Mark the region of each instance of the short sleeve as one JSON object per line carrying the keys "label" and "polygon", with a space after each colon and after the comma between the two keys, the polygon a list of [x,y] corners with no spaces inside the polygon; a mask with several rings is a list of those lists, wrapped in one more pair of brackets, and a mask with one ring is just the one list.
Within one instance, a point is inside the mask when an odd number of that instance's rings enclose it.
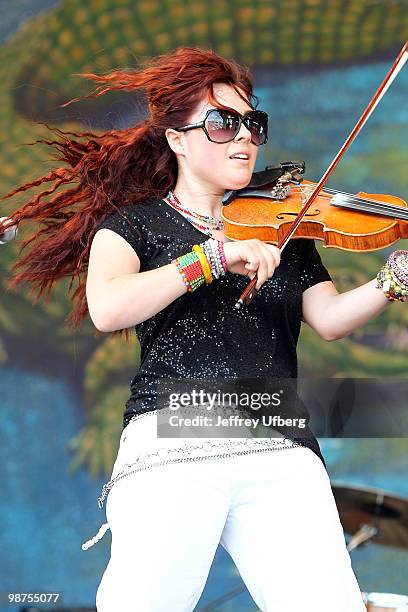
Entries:
{"label": "short sleeve", "polygon": [[315,244],[315,241],[311,239],[304,239],[304,247],[302,251],[301,270],[300,278],[301,282],[302,292],[316,284],[325,281],[332,281],[330,274],[324,265]]}
{"label": "short sleeve", "polygon": [[119,208],[120,212],[116,211],[109,215],[97,228],[98,230],[104,228],[114,231],[125,239],[130,245],[138,256],[142,265],[145,261],[147,257],[147,245],[143,230],[144,221],[142,212],[136,209],[137,204]]}

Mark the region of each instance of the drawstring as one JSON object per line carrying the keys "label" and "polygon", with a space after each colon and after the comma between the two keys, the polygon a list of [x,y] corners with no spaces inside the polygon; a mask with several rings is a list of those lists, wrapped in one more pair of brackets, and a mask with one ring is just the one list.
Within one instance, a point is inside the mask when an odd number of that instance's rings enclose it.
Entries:
{"label": "drawstring", "polygon": [[108,529],[110,529],[109,523],[103,523],[98,532],[94,537],[82,544],[81,549],[86,550],[91,547],[101,539],[102,539],[105,533]]}

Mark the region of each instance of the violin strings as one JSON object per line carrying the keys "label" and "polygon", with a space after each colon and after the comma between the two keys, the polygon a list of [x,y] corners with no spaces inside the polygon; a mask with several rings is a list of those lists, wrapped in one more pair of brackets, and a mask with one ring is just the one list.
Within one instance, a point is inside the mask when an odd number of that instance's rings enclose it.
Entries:
{"label": "violin strings", "polygon": [[363,198],[344,192],[333,190],[328,191],[337,195],[344,195],[344,198],[340,199],[339,203],[332,201],[334,205],[342,205],[342,203],[356,205],[356,208],[370,212],[387,214],[403,219],[407,219],[408,210],[400,206],[369,199]]}
{"label": "violin strings", "polygon": [[[324,193],[318,196],[331,200],[332,205],[336,206],[359,210],[366,212],[371,212],[374,214],[382,214],[385,216],[392,216],[404,220],[408,220],[408,209],[397,205],[385,203],[380,201],[364,198],[342,191],[324,187],[323,191],[332,194],[346,196],[338,202],[333,201],[334,199]],[[298,186],[293,189],[293,191],[302,191],[302,186]]]}
{"label": "violin strings", "polygon": [[[391,208],[392,205],[380,205],[376,206],[371,204],[359,203],[356,205],[352,199],[346,199],[344,198],[336,202],[333,197],[331,205],[364,211],[385,216],[389,216],[403,220],[408,220],[408,211],[397,207]],[[398,210],[395,212],[395,208]]]}
{"label": "violin strings", "polygon": [[329,188],[325,190],[329,193],[345,195],[344,196],[348,197],[352,201],[354,201],[366,204],[372,204],[376,207],[383,207],[391,209],[389,210],[394,210],[399,211],[404,208],[398,205],[391,204],[380,201],[364,198],[342,191]]}
{"label": "violin strings", "polygon": [[[380,206],[389,207],[394,210],[401,210],[401,206],[390,204],[375,200],[360,197],[350,193],[325,187],[324,186],[323,191],[325,192],[337,195],[338,194],[343,195],[348,197],[350,201],[361,202],[361,203],[378,205]],[[295,191],[302,191],[302,186],[296,186],[295,188],[291,188]],[[329,197],[324,193],[319,195],[319,197]]]}

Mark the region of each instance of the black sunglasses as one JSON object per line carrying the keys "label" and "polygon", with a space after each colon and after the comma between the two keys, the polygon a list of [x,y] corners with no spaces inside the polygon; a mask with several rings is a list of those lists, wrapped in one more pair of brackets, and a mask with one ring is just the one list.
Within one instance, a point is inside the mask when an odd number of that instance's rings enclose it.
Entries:
{"label": "black sunglasses", "polygon": [[206,114],[205,118],[200,122],[174,128],[177,131],[186,131],[198,128],[202,128],[206,135],[209,141],[217,143],[224,143],[232,141],[238,135],[242,122],[251,134],[251,142],[257,146],[267,143],[268,117],[267,113],[259,110],[252,110],[247,112],[241,116],[236,110],[216,109],[209,109]]}

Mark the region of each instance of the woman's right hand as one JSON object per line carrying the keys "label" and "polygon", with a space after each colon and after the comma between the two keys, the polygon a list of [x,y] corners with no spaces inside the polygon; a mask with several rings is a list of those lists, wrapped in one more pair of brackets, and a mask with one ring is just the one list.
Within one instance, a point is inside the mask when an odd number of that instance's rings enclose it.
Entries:
{"label": "woman's right hand", "polygon": [[224,243],[224,250],[228,271],[232,273],[249,276],[251,280],[257,273],[258,279],[255,287],[258,290],[267,279],[273,276],[275,269],[280,264],[280,250],[275,246],[255,238],[246,240],[228,241]]}

